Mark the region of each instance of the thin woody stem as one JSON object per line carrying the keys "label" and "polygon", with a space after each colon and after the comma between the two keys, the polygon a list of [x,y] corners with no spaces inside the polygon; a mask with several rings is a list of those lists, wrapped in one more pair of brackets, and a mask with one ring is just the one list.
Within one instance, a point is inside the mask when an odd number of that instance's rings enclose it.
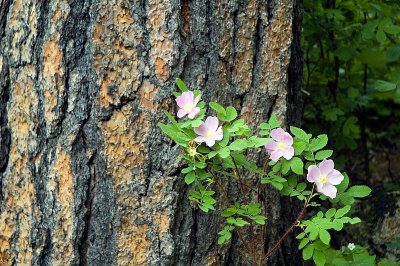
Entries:
{"label": "thin woody stem", "polygon": [[293,223],[285,232],[281,238],[270,248],[265,256],[265,258],[267,258],[273,254],[278,247],[279,249],[279,247],[283,241],[288,235],[301,221],[304,215],[306,210],[309,205],[309,201],[315,196],[313,193],[313,192],[315,188],[315,184],[314,182],[310,196],[306,199],[302,209],[301,210],[296,219]]}
{"label": "thin woody stem", "polygon": [[302,209],[296,219],[293,223],[286,231],[282,237],[269,249],[265,257],[266,258],[267,258],[273,254],[278,247],[279,249],[279,247],[283,241],[287,236],[298,224],[301,220],[304,215],[306,209],[308,205],[305,203]]}
{"label": "thin woody stem", "polygon": [[235,173],[238,179],[239,184],[243,197],[245,197],[245,194],[243,186],[244,186],[242,182],[238,167],[233,157],[231,156],[230,156],[234,164],[235,168]]}
{"label": "thin woody stem", "polygon": [[[228,203],[228,205],[231,201],[226,191],[222,185],[219,181],[217,177],[214,172],[210,169],[210,173],[211,173],[214,179],[214,180],[218,187],[221,191],[225,198]],[[238,228],[237,229],[236,231],[245,249],[250,253],[251,250],[247,243],[245,242],[243,237]]]}

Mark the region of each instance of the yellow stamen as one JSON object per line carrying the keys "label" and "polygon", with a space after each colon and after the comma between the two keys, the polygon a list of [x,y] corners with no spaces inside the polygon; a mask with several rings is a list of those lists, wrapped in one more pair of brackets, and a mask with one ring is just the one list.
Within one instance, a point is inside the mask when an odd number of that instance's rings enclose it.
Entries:
{"label": "yellow stamen", "polygon": [[320,175],[319,182],[323,184],[328,182],[328,180],[327,176],[321,176]]}
{"label": "yellow stamen", "polygon": [[184,105],[183,108],[185,111],[191,111],[193,108],[193,104],[192,103],[188,103]]}
{"label": "yellow stamen", "polygon": [[281,150],[285,149],[286,146],[285,143],[281,142],[278,142],[278,149]]}
{"label": "yellow stamen", "polygon": [[206,134],[206,138],[211,139],[214,137],[214,132],[210,131],[209,130]]}

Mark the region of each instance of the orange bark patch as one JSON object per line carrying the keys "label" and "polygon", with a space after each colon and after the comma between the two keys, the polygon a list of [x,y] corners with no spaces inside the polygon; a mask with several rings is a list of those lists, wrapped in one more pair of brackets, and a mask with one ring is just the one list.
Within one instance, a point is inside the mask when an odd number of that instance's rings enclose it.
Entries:
{"label": "orange bark patch", "polygon": [[[119,105],[122,97],[130,98],[140,85],[140,73],[141,61],[137,55],[136,49],[132,46],[133,42],[140,44],[141,34],[135,31],[137,27],[137,23],[131,15],[129,9],[122,7],[120,3],[113,5],[107,3],[101,6],[97,20],[95,24],[93,35],[93,42],[96,50],[94,66],[97,74],[100,79],[98,85],[100,90],[98,101],[101,107],[106,108],[112,105]],[[107,90],[110,86],[114,87],[112,91]],[[112,26],[103,26],[111,22]]]}
{"label": "orange bark patch", "polygon": [[[55,252],[54,251],[53,265],[59,265],[71,263],[74,257],[72,235],[74,228],[73,224],[74,220],[73,213],[73,192],[74,178],[72,174],[70,163],[70,157],[67,152],[61,149],[61,146],[57,146],[57,157],[50,171],[50,175],[56,183],[56,192],[60,211],[57,214],[58,219],[57,224],[57,228],[53,233],[53,240]],[[55,188],[49,187],[50,191]]]}
{"label": "orange bark patch", "polygon": [[18,16],[18,14],[21,9],[21,0],[17,0],[13,3],[12,12],[10,18],[8,21],[10,28],[12,28],[18,24],[17,18]]}
{"label": "orange bark patch", "polygon": [[122,107],[120,111],[115,111],[111,118],[101,125],[101,129],[105,144],[104,153],[107,159],[107,171],[113,178],[113,186],[117,194],[118,209],[121,217],[121,223],[118,229],[118,265],[130,265],[134,262],[138,265],[143,265],[146,261],[149,244],[148,240],[146,239],[147,225],[136,225],[135,220],[140,214],[134,211],[133,206],[138,205],[140,199],[136,196],[132,195],[131,186],[132,183],[138,184],[146,182],[140,173],[133,174],[133,171],[145,161],[144,142],[145,136],[150,129],[149,123],[141,113],[134,119],[134,108],[131,103]]}
{"label": "orange bark patch", "polygon": [[155,73],[159,79],[166,80],[167,80],[168,76],[168,67],[164,60],[161,58],[157,58],[155,62]]}
{"label": "orange bark patch", "polygon": [[119,8],[122,10],[117,10],[116,14],[117,20],[117,24],[130,24],[134,23],[134,22],[129,12],[126,8]]}
{"label": "orange bark patch", "polygon": [[166,81],[169,77],[169,67],[168,62],[172,61],[173,50],[174,50],[172,41],[171,40],[172,37],[168,33],[163,30],[163,28],[167,22],[165,16],[166,13],[170,12],[169,7],[163,2],[155,0],[149,0],[149,8],[147,24],[149,31],[150,42],[152,43],[152,47],[150,52],[150,56],[154,69],[155,74],[158,79],[162,81]]}
{"label": "orange bark patch", "polygon": [[159,225],[158,231],[160,240],[161,239],[162,240],[164,236],[164,234],[168,232],[170,225],[170,220],[168,216],[169,215],[161,214],[160,213],[158,221],[154,221]]}
{"label": "orange bark patch", "polygon": [[156,87],[147,80],[145,80],[142,85],[140,89],[140,100],[141,106],[148,110],[152,110],[154,107],[154,96],[157,92],[158,91]]}
{"label": "orange bark patch", "polygon": [[61,16],[62,12],[61,13],[61,9],[58,8],[54,13],[51,19],[53,23],[57,22]]}
{"label": "orange bark patch", "polygon": [[43,81],[43,93],[45,100],[44,99],[45,119],[48,126],[53,125],[56,121],[59,115],[55,113],[54,108],[58,105],[60,94],[62,94],[65,89],[62,79],[64,74],[64,70],[62,67],[62,60],[63,54],[58,44],[59,34],[57,33],[53,38],[44,44],[43,49],[43,69],[42,73]]}
{"label": "orange bark patch", "polygon": [[11,98],[8,104],[8,125],[11,131],[11,146],[8,167],[3,176],[4,183],[3,184],[4,197],[0,219],[0,251],[3,257],[7,257],[12,261],[17,255],[19,265],[30,265],[32,256],[31,239],[31,226],[32,216],[35,215],[35,210],[31,206],[35,204],[34,187],[31,180],[32,175],[30,169],[31,163],[28,157],[29,149],[35,147],[36,143],[32,136],[35,125],[34,119],[36,115],[37,105],[37,97],[33,89],[33,83],[32,79],[35,75],[35,66],[26,66],[19,70],[11,69],[11,74],[14,78],[14,82],[11,85]]}

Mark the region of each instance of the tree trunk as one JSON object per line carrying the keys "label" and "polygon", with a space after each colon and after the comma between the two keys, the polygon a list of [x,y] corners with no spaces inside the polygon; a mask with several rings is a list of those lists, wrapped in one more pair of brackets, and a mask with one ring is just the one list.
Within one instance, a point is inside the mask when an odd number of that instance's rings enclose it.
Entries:
{"label": "tree trunk", "polygon": [[[204,1],[174,0],[58,0],[27,1],[19,0],[0,0],[0,265],[100,265],[245,265],[236,236],[229,245],[217,246],[216,240],[221,221],[217,212],[206,215],[191,207],[187,199],[187,189],[180,175],[180,149],[161,133],[156,123],[165,120],[162,109],[174,110],[173,92],[175,77],[181,77],[192,88],[201,88],[205,101],[214,100],[237,107],[247,122],[256,125],[274,113],[289,123],[298,123],[301,107],[299,92],[302,64],[299,46],[300,24],[299,0],[208,0]],[[267,191],[268,234],[266,238],[269,245],[275,242],[284,228],[294,220],[296,206],[288,201],[282,201],[272,189]],[[297,265],[301,262],[290,236],[279,251],[267,262],[271,265]]]}

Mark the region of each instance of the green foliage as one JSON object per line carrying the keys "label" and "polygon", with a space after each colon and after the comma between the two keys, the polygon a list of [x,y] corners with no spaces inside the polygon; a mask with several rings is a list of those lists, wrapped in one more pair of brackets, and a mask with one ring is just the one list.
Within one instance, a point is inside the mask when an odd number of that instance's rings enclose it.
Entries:
{"label": "green foliage", "polygon": [[[304,206],[291,230],[296,226],[304,231],[297,236],[300,242],[299,247],[305,260],[312,259],[316,265],[326,265],[333,258],[329,256],[336,253],[330,247],[333,230],[338,231],[342,230],[345,224],[355,224],[362,221],[357,217],[350,217],[352,204],[355,198],[362,198],[371,194],[371,189],[363,185],[349,186],[349,177],[344,172],[343,180],[337,187],[337,195],[328,200],[335,206],[323,212],[317,209],[314,215],[305,219],[306,209],[320,206],[320,201],[328,199],[315,183],[305,182],[308,167],[312,165],[317,168],[320,163],[333,155],[333,150],[324,149],[328,143],[328,136],[323,133],[314,137],[300,128],[291,126],[290,131],[294,137],[282,129],[277,130],[281,123],[274,114],[267,122],[261,123],[259,135],[253,134],[243,119],[238,118],[238,113],[233,106],[224,107],[214,102],[209,103],[212,112],[216,113],[223,133],[214,144],[203,143],[198,137],[212,138],[213,133],[209,136],[196,133],[196,128],[202,125],[206,111],[204,102],[200,101],[197,106],[201,111],[192,119],[185,117],[177,121],[170,113],[165,112],[169,124],[159,123],[159,128],[176,143],[183,148],[185,165],[181,170],[184,182],[190,187],[188,198],[202,212],[219,211],[224,224],[218,234],[218,244],[223,244],[229,241],[235,233],[248,229],[253,239],[260,239],[253,234],[262,231],[267,219],[264,202],[260,200],[259,194],[268,186],[276,188],[282,196],[294,197],[303,202]],[[247,155],[261,150],[267,144],[276,147],[274,151],[268,150],[268,153],[280,152],[279,159],[267,159],[264,165],[251,161]],[[178,79],[177,84],[183,94],[188,90],[186,85]],[[312,177],[319,178],[318,185],[325,184],[329,175]],[[240,194],[230,195],[232,187],[238,187]],[[349,131],[354,132],[352,122],[348,122]],[[259,176],[254,181],[250,182],[248,176]],[[338,17],[339,13],[331,11],[330,16]],[[354,256],[354,261],[362,261],[361,257]],[[193,91],[194,95],[201,95],[201,91]],[[256,243],[252,243],[252,250],[256,249]],[[272,130],[276,130],[274,134],[274,139],[271,135]],[[181,93],[175,92],[175,96],[179,97]],[[236,185],[230,186],[231,181]]]}
{"label": "green foliage", "polygon": [[[303,0],[303,21],[302,44],[305,56],[304,75],[305,106],[304,117],[305,127],[314,133],[327,130],[329,138],[336,149],[339,155],[357,149],[362,152],[361,145],[373,146],[384,138],[395,137],[399,129],[397,121],[400,117],[400,67],[398,63],[400,59],[400,1],[368,0],[355,0],[325,1]],[[361,139],[362,134],[366,137]]]}

